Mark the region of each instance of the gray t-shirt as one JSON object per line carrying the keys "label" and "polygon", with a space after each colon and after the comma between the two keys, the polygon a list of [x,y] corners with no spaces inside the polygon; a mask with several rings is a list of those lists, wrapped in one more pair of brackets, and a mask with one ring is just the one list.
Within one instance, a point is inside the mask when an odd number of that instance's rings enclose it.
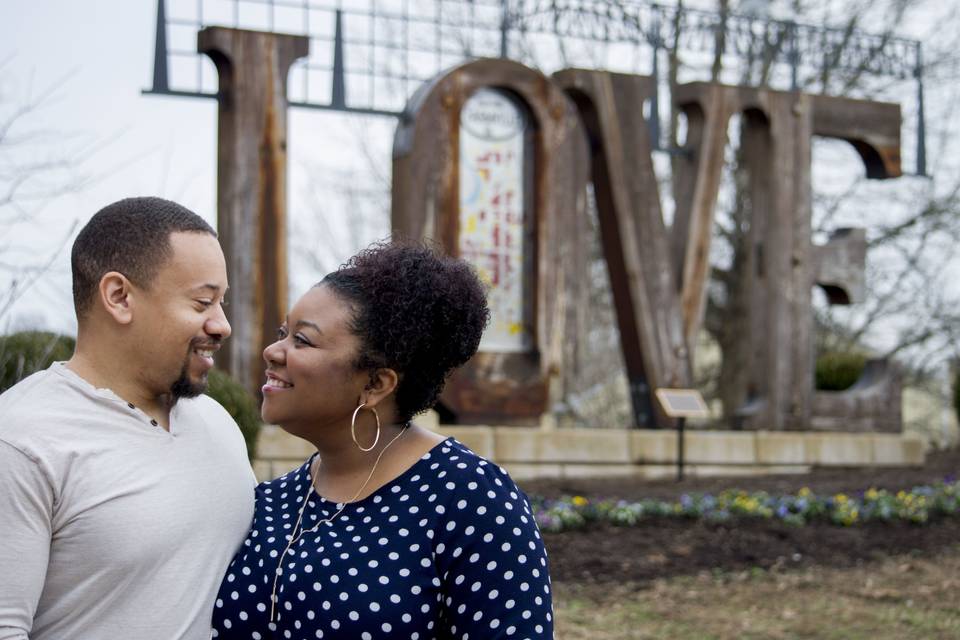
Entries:
{"label": "gray t-shirt", "polygon": [[255,483],[240,431],[225,410],[206,395],[178,402],[171,412],[169,432],[154,424],[149,417],[108,390],[95,388],[58,362],[45,371],[34,374],[0,396],[0,639],[63,640],[209,640],[214,598],[227,565],[246,534],[252,519]]}

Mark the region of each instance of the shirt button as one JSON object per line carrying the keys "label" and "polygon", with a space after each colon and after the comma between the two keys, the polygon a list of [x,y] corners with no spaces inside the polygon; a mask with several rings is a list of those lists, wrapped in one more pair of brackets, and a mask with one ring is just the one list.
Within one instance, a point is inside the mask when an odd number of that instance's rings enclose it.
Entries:
{"label": "shirt button", "polygon": [[127,406],[131,409],[135,409],[135,405],[133,403],[129,403],[128,401]]}
{"label": "shirt button", "polygon": [[151,419],[151,425],[156,426],[158,426],[158,422],[154,419]]}

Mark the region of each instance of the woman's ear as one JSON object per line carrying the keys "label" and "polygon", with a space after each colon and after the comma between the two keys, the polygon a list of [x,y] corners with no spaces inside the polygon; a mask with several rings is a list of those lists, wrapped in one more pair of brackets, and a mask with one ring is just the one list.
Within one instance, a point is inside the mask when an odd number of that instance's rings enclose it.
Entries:
{"label": "woman's ear", "polygon": [[98,300],[106,312],[119,324],[128,324],[132,321],[133,315],[132,309],[133,301],[132,283],[121,273],[113,271],[104,274],[100,280],[98,292]]}
{"label": "woman's ear", "polygon": [[387,368],[380,368],[371,374],[369,383],[364,390],[364,395],[367,406],[374,407],[395,391],[399,381],[399,376],[393,369]]}

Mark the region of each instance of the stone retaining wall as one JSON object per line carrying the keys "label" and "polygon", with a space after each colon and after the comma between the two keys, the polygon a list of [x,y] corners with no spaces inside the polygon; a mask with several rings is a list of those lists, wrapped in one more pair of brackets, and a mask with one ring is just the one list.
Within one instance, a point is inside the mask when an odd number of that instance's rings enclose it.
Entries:
{"label": "stone retaining wall", "polygon": [[[546,477],[625,476],[650,479],[673,476],[676,472],[677,432],[657,430],[572,429],[543,427],[437,426],[428,419],[420,423],[445,435],[451,435],[480,455],[502,465],[517,480]],[[688,431],[685,436],[685,472],[690,476],[805,473],[815,466],[918,466],[924,463],[924,442],[915,435],[850,433],[742,431]],[[301,464],[314,450],[311,444],[287,434],[276,426],[265,426],[259,438],[254,470],[259,480],[275,477]]]}

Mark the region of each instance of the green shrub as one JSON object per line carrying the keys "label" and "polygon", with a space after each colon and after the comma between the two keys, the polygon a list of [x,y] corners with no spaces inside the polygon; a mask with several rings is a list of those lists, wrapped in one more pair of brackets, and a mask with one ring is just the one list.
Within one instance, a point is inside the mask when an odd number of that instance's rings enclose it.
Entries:
{"label": "green shrub", "polygon": [[835,391],[840,391],[850,388],[859,378],[863,372],[867,359],[865,355],[855,352],[827,352],[817,358],[815,370],[815,386],[816,390]]}
{"label": "green shrub", "polygon": [[212,369],[208,377],[208,388],[206,393],[222,405],[238,424],[246,442],[249,457],[252,461],[255,454],[256,441],[262,424],[256,400],[235,380],[226,373],[217,369]]}
{"label": "green shrub", "polygon": [[0,337],[0,392],[4,391],[35,372],[46,369],[52,362],[66,360],[72,356],[75,345],[75,338],[42,331],[24,331]]}
{"label": "green shrub", "polygon": [[[45,369],[53,362],[67,360],[72,356],[75,346],[75,338],[47,332],[25,331],[0,337],[0,392],[4,391],[32,373]],[[207,393],[224,407],[238,424],[245,440],[250,458],[254,457],[256,440],[261,426],[259,410],[255,399],[237,382],[224,372],[215,369],[210,372]]]}
{"label": "green shrub", "polygon": [[953,389],[953,396],[954,406],[958,419],[960,419],[960,366],[957,366],[955,370]]}

